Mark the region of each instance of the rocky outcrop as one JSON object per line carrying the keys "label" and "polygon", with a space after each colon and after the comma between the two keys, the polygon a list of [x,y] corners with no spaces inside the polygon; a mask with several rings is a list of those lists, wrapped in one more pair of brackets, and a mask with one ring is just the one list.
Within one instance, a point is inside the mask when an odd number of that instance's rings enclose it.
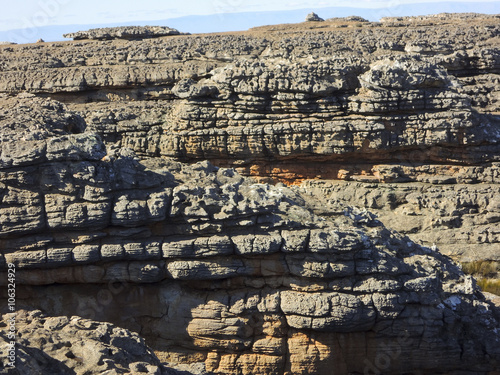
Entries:
{"label": "rocky outcrop", "polygon": [[305,21],[308,22],[317,22],[324,21],[324,19],[323,19],[316,14],[317,13],[311,12],[306,17]]}
{"label": "rocky outcrop", "polygon": [[201,364],[210,372],[223,374],[472,373],[499,372],[499,311],[442,251],[463,259],[497,259],[499,214],[497,198],[499,175],[498,61],[498,19],[484,16],[467,19],[467,24],[451,17],[444,28],[414,21],[411,28],[365,22],[361,27],[324,21],[316,32],[313,23],[257,29],[247,33],[119,41],[86,41],[3,47],[0,56],[0,242],[2,270],[9,263],[16,265],[17,307],[36,307],[53,316],[69,315],[110,322],[139,333],[163,363]]}
{"label": "rocky outcrop", "polygon": [[[499,200],[500,194],[499,184],[475,184],[426,181],[418,182],[380,184],[359,182],[308,180],[300,187],[303,194],[309,194],[326,206],[331,202],[342,205],[353,205],[365,207],[375,214],[384,224],[422,244],[437,247],[440,251],[464,262],[470,262],[483,260],[500,261],[498,227],[500,212]],[[428,174],[429,179],[436,178],[432,174]]]}
{"label": "rocky outcrop", "polygon": [[444,13],[434,14],[422,16],[414,16],[392,17],[384,17],[380,19],[380,22],[385,23],[391,23],[404,22],[405,24],[412,23],[422,23],[436,21],[443,22],[447,23],[457,21],[467,21],[488,18],[493,18],[500,19],[500,15],[493,15],[477,13],[473,13]]}
{"label": "rocky outcrop", "polygon": [[[174,363],[202,363],[212,373],[277,374],[323,373],[330,368],[336,373],[383,371],[389,374],[418,371],[453,371],[486,372],[499,369],[499,312],[477,289],[474,280],[441,254],[387,229],[366,210],[331,203],[315,215],[318,201],[284,185],[273,186],[254,182],[231,169],[218,168],[204,161],[189,165],[161,158],[138,159],[131,150],[108,148],[98,136],[88,130],[80,117],[58,102],[27,95],[3,99],[9,117],[2,120],[3,136],[17,147],[2,150],[1,263],[16,265],[17,307],[35,306],[52,315],[74,315],[111,322],[135,331],[144,337],[162,361]],[[430,362],[430,352],[442,353]]]}
{"label": "rocky outcrop", "polygon": [[0,369],[4,374],[21,374],[25,375],[48,374],[142,374],[178,374],[163,366],[150,349],[145,345],[144,340],[136,334],[108,323],[102,323],[74,316],[70,318],[65,316],[55,317],[44,316],[40,311],[26,311],[22,310],[15,314],[7,314],[2,317],[1,326],[9,326],[11,318],[15,320],[17,339],[15,350],[16,354],[15,366],[8,366],[8,344],[10,340],[4,334],[0,332],[0,352],[2,356],[2,363]]}
{"label": "rocky outcrop", "polygon": [[182,34],[178,30],[164,26],[124,26],[120,27],[97,28],[73,33],[64,34],[64,38],[71,38],[74,40],[83,40],[87,39],[94,40],[107,40],[116,39],[139,40],[149,38],[154,38],[172,35],[178,35]]}

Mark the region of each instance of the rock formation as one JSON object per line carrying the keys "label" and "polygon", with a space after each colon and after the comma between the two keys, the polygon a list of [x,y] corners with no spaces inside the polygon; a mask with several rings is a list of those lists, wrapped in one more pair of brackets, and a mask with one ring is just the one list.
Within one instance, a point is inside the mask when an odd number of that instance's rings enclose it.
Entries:
{"label": "rock formation", "polygon": [[90,30],[73,33],[64,34],[64,38],[71,38],[74,40],[83,40],[87,39],[96,40],[124,39],[133,40],[139,40],[147,38],[154,38],[172,35],[178,35],[182,34],[178,30],[164,26],[124,26],[120,27],[114,27],[90,29]]}
{"label": "rock formation", "polygon": [[[36,375],[43,374],[85,374],[89,375],[98,374],[125,374],[174,375],[180,373],[162,365],[151,350],[145,346],[144,340],[136,334],[108,323],[92,321],[75,316],[70,318],[65,316],[55,317],[44,316],[40,311],[29,311],[21,310],[15,316],[18,339],[16,349],[16,364],[15,369],[5,365],[8,355],[6,349],[10,340],[0,332],[0,352],[2,360],[0,370],[2,374]],[[1,324],[6,325],[14,314],[8,314],[2,317]]]}
{"label": "rock formation", "polygon": [[209,372],[223,374],[467,373],[485,374],[500,370],[500,312],[449,257],[498,260],[500,214],[499,195],[499,25],[496,17],[448,17],[440,27],[425,19],[412,22],[411,29],[390,24],[322,22],[318,31],[308,24],[259,28],[246,33],[135,40],[82,41],[1,47],[0,52],[0,267],[15,263],[19,307],[37,308],[52,316],[71,315],[112,323],[139,333],[163,363],[201,365]]}
{"label": "rock formation", "polygon": [[323,19],[316,14],[317,13],[311,12],[306,17],[305,21],[308,22],[317,22],[324,21],[324,19]]}

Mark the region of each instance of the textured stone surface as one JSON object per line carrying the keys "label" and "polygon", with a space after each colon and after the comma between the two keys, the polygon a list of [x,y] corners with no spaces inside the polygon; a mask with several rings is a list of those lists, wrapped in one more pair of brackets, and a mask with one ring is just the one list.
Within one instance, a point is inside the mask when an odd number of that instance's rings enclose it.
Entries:
{"label": "textured stone surface", "polygon": [[326,21],[331,22],[335,22],[333,21],[340,22],[369,22],[369,21],[359,16],[348,16],[346,17],[335,17],[327,19]]}
{"label": "textured stone surface", "polygon": [[[15,263],[19,307],[36,307],[52,315],[75,315],[105,321],[139,332],[163,362],[199,366],[219,374],[480,373],[499,371],[499,311],[477,288],[474,281],[439,250],[458,258],[498,260],[499,92],[498,19],[494,16],[443,17],[435,25],[432,18],[392,20],[378,24],[346,19],[316,23],[258,28],[246,33],[132,40],[81,41],[0,47],[0,250],[1,284],[7,280],[6,263]],[[268,185],[270,178],[295,185],[309,178],[332,179],[337,181],[305,181],[301,186]]]}
{"label": "textured stone surface", "polygon": [[435,178],[430,172],[422,182],[394,183],[381,184],[343,181],[306,181],[299,188],[311,201],[315,200],[314,209],[319,213],[328,211],[329,207],[353,205],[359,207],[365,207],[375,214],[387,226],[409,236],[414,241],[430,247],[436,246],[442,252],[452,257],[466,262],[484,260],[498,261],[500,257],[500,213],[499,206],[500,188],[498,184],[434,183],[430,182]]}
{"label": "textured stone surface", "polygon": [[[350,20],[322,23],[321,32],[303,32],[300,26],[262,28],[243,35],[204,36],[124,42],[80,42],[65,46],[50,44],[50,58],[37,54],[38,47],[8,47],[2,56],[1,89],[6,92],[24,90],[61,96],[71,107],[80,111],[91,128],[119,146],[131,147],[140,155],[166,155],[184,160],[209,159],[221,166],[236,166],[241,173],[275,178],[289,183],[315,177],[364,181],[415,181],[433,174],[433,183],[464,179],[469,182],[495,182],[499,179],[493,163],[498,162],[498,24],[496,16],[441,16],[400,19],[399,24],[411,23],[411,29],[390,24],[364,23],[362,28],[350,26]],[[27,71],[15,68],[20,60],[41,68]]]}
{"label": "textured stone surface", "polygon": [[[62,103],[22,94],[2,101],[10,112],[2,124],[21,124],[29,107],[32,119],[39,119],[38,133],[4,131],[10,143],[42,142],[38,153],[14,152],[6,154],[12,161],[2,168],[2,217],[7,217],[0,230],[3,262],[16,264],[17,307],[35,306],[52,315],[74,315],[111,322],[141,333],[162,360],[174,364],[204,363],[208,372],[258,374],[319,373],[333,367],[339,373],[368,371],[373,366],[380,369],[380,358],[396,346],[401,354],[391,359],[390,373],[421,371],[492,371],[498,369],[499,318],[497,309],[478,291],[475,282],[445,256],[384,227],[369,211],[345,205],[341,195],[319,190],[314,183],[301,187],[272,186],[243,177],[233,169],[216,167],[205,161],[190,165],[163,158],[138,158],[130,149],[108,146],[79,120],[74,128],[75,114]],[[444,354],[429,361],[429,353],[436,351]],[[0,280],[8,280],[5,271]],[[72,140],[75,131],[79,141]],[[339,196],[334,202],[329,195]]]}
{"label": "textured stone surface", "polygon": [[10,326],[11,319],[15,319],[16,335],[16,354],[15,369],[8,365],[8,349],[10,340],[5,333],[0,333],[0,351],[2,358],[0,365],[0,372],[7,374],[35,375],[40,374],[135,374],[165,375],[188,374],[188,372],[179,372],[162,364],[154,354],[146,345],[141,337],[137,334],[111,324],[93,321],[75,316],[71,317],[61,316],[55,317],[43,315],[41,311],[37,310],[28,311],[22,310],[14,314],[3,315],[0,323],[3,327]]}

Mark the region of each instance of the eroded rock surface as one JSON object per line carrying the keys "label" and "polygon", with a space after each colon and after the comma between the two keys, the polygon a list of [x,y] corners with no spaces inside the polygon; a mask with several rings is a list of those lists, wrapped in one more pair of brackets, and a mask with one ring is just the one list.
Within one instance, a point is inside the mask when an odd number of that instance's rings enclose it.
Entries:
{"label": "eroded rock surface", "polygon": [[[486,372],[498,369],[500,338],[498,310],[478,291],[474,280],[443,255],[387,229],[368,211],[329,202],[318,215],[313,212],[318,201],[302,195],[300,189],[257,183],[238,174],[234,169],[218,168],[205,161],[190,165],[162,158],[139,159],[130,149],[107,147],[99,136],[90,131],[76,114],[60,103],[27,94],[3,100],[9,114],[2,121],[3,133],[19,152],[2,153],[1,263],[16,265],[17,306],[35,306],[52,315],[72,315],[112,322],[140,333],[163,361],[178,364],[201,363],[212,373],[277,374],[310,374],[334,370],[338,374],[381,370],[380,358],[396,347],[399,355],[392,357],[388,373],[453,371]],[[33,131],[7,132],[11,124],[22,124]]]}
{"label": "eroded rock surface", "polygon": [[[319,209],[323,212],[330,202],[342,205],[353,205],[366,208],[377,215],[379,220],[389,227],[409,236],[412,240],[430,247],[435,246],[442,252],[465,262],[469,262],[485,260],[496,261],[500,260],[500,248],[499,225],[500,211],[499,206],[500,188],[498,184],[480,183],[476,184],[456,183],[434,183],[427,181],[418,182],[378,184],[357,182],[308,180],[301,185],[301,192],[324,204]],[[429,173],[426,177],[431,180],[437,177]],[[477,172],[472,176],[478,176]]]}

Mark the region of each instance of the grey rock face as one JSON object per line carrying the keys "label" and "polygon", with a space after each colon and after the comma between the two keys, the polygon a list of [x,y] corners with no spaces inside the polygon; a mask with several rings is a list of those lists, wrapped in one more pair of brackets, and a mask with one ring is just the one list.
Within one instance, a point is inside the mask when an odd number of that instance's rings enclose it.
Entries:
{"label": "grey rock face", "polygon": [[342,17],[336,17],[327,19],[326,21],[331,22],[336,22],[340,21],[347,22],[369,22],[369,21],[359,16],[352,15],[354,16]]}
{"label": "grey rock face", "polygon": [[[9,263],[15,264],[19,306],[38,306],[53,315],[67,314],[113,322],[140,332],[161,358],[174,363],[201,362],[213,373],[321,373],[327,368],[338,368],[338,373],[366,371],[381,356],[380,342],[401,346],[401,356],[394,357],[389,373],[420,371],[492,371],[498,369],[500,324],[497,308],[482,296],[473,279],[464,275],[448,258],[385,228],[370,212],[312,198],[296,188],[257,183],[230,169],[216,167],[206,161],[189,165],[162,158],[139,159],[131,150],[109,148],[82,123],[72,128],[76,115],[60,103],[27,95],[4,99],[11,115],[3,121],[9,142],[33,142],[57,143],[57,152],[48,153],[49,146],[40,146],[39,154],[13,154],[11,162],[0,169],[2,180],[2,225],[0,233],[3,270]],[[92,357],[82,363],[98,372],[107,366],[160,373],[161,365],[149,353],[140,360],[107,358],[98,349],[85,352]],[[80,365],[58,350],[40,346],[42,366],[66,366],[80,372]],[[98,348],[119,347],[126,351],[147,350],[129,333],[93,346]],[[20,123],[29,107],[30,118],[39,119],[38,133],[29,135],[21,129],[9,133],[7,124]],[[346,340],[352,344],[339,348],[342,357],[329,355],[337,340]],[[70,141],[70,129],[78,129],[82,141]],[[428,353],[436,350],[444,355],[430,363]],[[59,338],[72,325],[66,317]],[[99,323],[89,323],[93,332],[100,332]],[[23,366],[35,365],[22,354]],[[324,212],[313,213],[315,203],[323,207]],[[321,343],[309,348],[311,336]],[[403,333],[406,345],[398,344]],[[70,332],[76,341],[79,334]]]}
{"label": "grey rock face", "polygon": [[343,205],[355,205],[359,207],[365,207],[378,216],[376,217],[387,226],[410,237],[414,241],[430,247],[435,246],[443,253],[466,262],[485,260],[498,261],[500,256],[499,250],[499,240],[497,235],[499,224],[498,220],[499,212],[497,200],[500,193],[498,184],[434,183],[429,180],[437,178],[430,173],[427,181],[402,183],[372,184],[360,182],[338,181],[308,181],[303,183],[300,190],[313,196],[315,200],[323,202],[323,207],[318,207],[318,212],[328,206],[328,202]]}
{"label": "grey rock face", "polygon": [[435,14],[423,16],[393,17],[384,17],[379,20],[383,23],[400,22],[411,23],[415,22],[416,23],[424,21],[443,21],[448,22],[456,20],[465,21],[471,21],[476,19],[489,18],[493,18],[500,19],[500,15],[489,15],[477,13],[442,13],[438,14]]}

